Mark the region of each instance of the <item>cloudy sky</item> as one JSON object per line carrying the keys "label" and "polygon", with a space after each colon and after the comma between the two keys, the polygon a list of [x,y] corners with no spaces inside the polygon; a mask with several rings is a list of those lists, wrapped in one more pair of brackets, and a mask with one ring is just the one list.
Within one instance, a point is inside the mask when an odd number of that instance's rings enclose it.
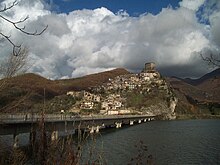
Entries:
{"label": "cloudy sky", "polygon": [[[155,62],[159,71],[164,75],[168,76],[193,77],[198,77],[210,71],[211,68],[201,59],[201,55],[219,54],[220,50],[220,0],[184,0],[180,1],[170,0],[157,0],[153,1],[138,0],[57,0],[20,0],[18,5],[9,10],[5,13],[0,13],[8,18],[17,21],[29,15],[29,18],[21,27],[25,24],[26,30],[30,32],[43,29],[48,24],[48,29],[40,36],[35,37],[25,35],[16,30],[9,24],[0,19],[0,32],[11,36],[11,39],[17,44],[21,44],[29,48],[29,72],[37,73],[45,77],[53,79],[77,77],[92,73],[108,70],[115,68],[122,67],[134,72],[140,72],[143,67],[145,62]],[[11,52],[11,45],[4,39],[0,37],[0,60],[2,60]],[[0,6],[2,9],[5,5],[9,5],[15,0],[0,0]]]}

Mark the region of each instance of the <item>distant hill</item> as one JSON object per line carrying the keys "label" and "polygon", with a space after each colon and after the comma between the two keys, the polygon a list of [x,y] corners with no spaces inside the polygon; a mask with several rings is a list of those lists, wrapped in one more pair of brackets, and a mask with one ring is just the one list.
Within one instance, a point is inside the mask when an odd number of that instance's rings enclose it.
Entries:
{"label": "distant hill", "polygon": [[176,77],[167,78],[167,79],[170,83],[174,89],[175,92],[179,99],[179,106],[183,106],[181,111],[183,111],[184,107],[188,107],[188,111],[192,113],[197,113],[202,110],[200,109],[205,109],[212,110],[220,107],[220,94],[219,96],[220,90],[220,69],[217,69],[205,75],[198,79],[183,79]]}
{"label": "distant hill", "polygon": [[77,78],[72,79],[58,80],[54,82],[58,83],[61,88],[66,91],[73,90],[77,90],[88,89],[89,87],[98,86],[106,82],[110,79],[112,79],[116,77],[116,76],[123,75],[130,73],[125,69],[121,68],[117,68],[117,69],[112,70],[99,73],[89,75]]}
{"label": "distant hill", "polygon": [[[129,73],[128,71],[122,68],[118,68],[113,70],[94,74],[89,75],[78,78],[62,80],[50,80],[38,75],[31,73],[21,75],[11,78],[7,80],[7,85],[1,90],[0,95],[0,112],[14,112],[27,111],[32,108],[34,104],[39,103],[43,103],[45,98],[46,101],[52,99],[57,96],[61,95],[65,95],[67,91],[72,90],[80,90],[87,89],[90,87],[99,85],[109,80],[109,78],[113,78],[117,76],[122,75]],[[3,81],[5,80],[0,80],[0,82]]]}
{"label": "distant hill", "polygon": [[220,69],[216,69],[216,70],[206,74],[200,78],[196,79],[192,79],[186,78],[188,79],[183,79],[175,77],[170,78],[171,84],[172,84],[174,88],[178,88],[185,92],[188,95],[192,96],[192,98],[199,99],[197,100],[220,102],[220,94],[219,96],[220,88]]}
{"label": "distant hill", "polygon": [[219,79],[220,77],[220,68],[217,69],[211,72],[206,74],[200,78],[196,79],[186,78],[187,79],[182,79],[183,81],[189,84],[197,86],[197,85],[202,84],[202,83],[211,79]]}

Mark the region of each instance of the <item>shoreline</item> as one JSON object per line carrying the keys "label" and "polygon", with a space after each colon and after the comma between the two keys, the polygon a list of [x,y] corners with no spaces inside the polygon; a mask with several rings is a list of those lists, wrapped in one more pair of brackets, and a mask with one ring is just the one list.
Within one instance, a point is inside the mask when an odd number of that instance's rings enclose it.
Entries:
{"label": "shoreline", "polygon": [[220,115],[216,115],[206,114],[198,114],[200,115],[192,114],[188,114],[184,115],[176,115],[176,120],[180,120],[191,119],[220,119]]}

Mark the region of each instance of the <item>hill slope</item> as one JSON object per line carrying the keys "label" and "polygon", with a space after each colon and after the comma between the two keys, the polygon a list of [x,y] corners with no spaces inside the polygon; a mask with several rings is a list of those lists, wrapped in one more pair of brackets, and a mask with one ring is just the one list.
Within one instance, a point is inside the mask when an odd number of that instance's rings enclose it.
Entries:
{"label": "hill slope", "polygon": [[[38,112],[40,106],[41,108],[45,98],[46,102],[53,100],[50,104],[64,100],[69,100],[65,96],[67,91],[74,90],[86,90],[92,87],[101,85],[109,80],[121,75],[124,75],[129,73],[127,70],[120,68],[113,70],[89,75],[78,78],[62,80],[49,80],[38,75],[31,73],[26,74],[12,78],[7,80],[7,85],[1,90],[0,95],[0,112],[19,112],[30,111],[36,105],[40,105],[35,108]],[[214,113],[212,114],[219,113],[216,109],[220,108],[220,68],[214,71],[205,75],[199,79],[190,81],[189,80],[172,77],[173,78],[166,78],[173,88],[175,93],[179,100],[176,108],[177,114],[185,114]],[[0,80],[0,82],[4,80]]]}
{"label": "hill slope", "polygon": [[[87,89],[92,86],[96,86],[101,84],[111,78],[129,73],[127,70],[121,68],[113,70],[90,75],[78,78],[66,80],[49,80],[36,74],[30,73],[18,76],[12,78],[7,80],[7,85],[1,90],[0,97],[0,112],[19,112],[28,111],[33,108],[34,104],[42,104],[45,98],[46,101],[53,99],[55,97],[66,94],[67,91],[72,90],[78,90]],[[0,84],[3,80],[0,80]]]}
{"label": "hill slope", "polygon": [[193,80],[191,79],[183,79],[174,77],[170,78],[167,78],[167,79],[173,87],[175,92],[179,99],[178,105],[177,105],[179,113],[208,113],[219,114],[220,102],[220,69],[218,69],[205,75],[198,79]]}
{"label": "hill slope", "polygon": [[58,80],[54,82],[58,83],[61,88],[66,91],[73,90],[77,90],[88,89],[89,87],[98,86],[106,82],[110,79],[112,79],[120,75],[124,75],[129,73],[128,71],[122,68],[118,68],[110,71],[107,71],[99,73],[89,75],[73,79],[59,80]]}
{"label": "hill slope", "polygon": [[183,79],[182,80],[187,83],[192,85],[197,86],[209,80],[214,79],[219,79],[220,77],[220,68],[219,68],[215,70],[209,73],[208,73],[201,77],[197,79],[193,79],[189,78]]}

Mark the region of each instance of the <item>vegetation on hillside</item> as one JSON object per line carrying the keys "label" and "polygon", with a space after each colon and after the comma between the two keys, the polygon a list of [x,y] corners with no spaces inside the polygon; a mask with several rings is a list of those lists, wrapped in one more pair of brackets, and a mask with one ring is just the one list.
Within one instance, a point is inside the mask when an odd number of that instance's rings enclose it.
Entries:
{"label": "vegetation on hillside", "polygon": [[189,79],[169,78],[167,79],[170,83],[174,89],[175,94],[176,94],[179,99],[179,101],[176,108],[176,112],[180,115],[186,114],[197,115],[205,114],[212,115],[218,115],[220,112],[220,94],[219,96],[220,88],[220,74],[219,69],[217,69],[210,73],[209,73],[198,79]]}
{"label": "vegetation on hillside", "polygon": [[[31,73],[21,75],[13,77],[7,80],[7,84],[0,93],[0,113],[9,113],[14,112],[18,113],[38,111],[42,108],[44,103],[44,98],[46,101],[46,107],[52,109],[48,109],[48,112],[57,112],[61,109],[66,109],[70,107],[69,104],[70,102],[74,103],[68,98],[62,96],[67,94],[65,93],[70,90],[78,90],[87,89],[93,86],[97,86],[105,82],[110,78],[113,78],[119,75],[123,75],[129,73],[129,72],[124,69],[120,69],[115,69],[111,71],[108,71],[90,75],[79,78],[74,79],[62,80],[51,80],[47,79],[35,74]],[[57,104],[52,105],[56,100],[63,100],[64,103],[68,102],[67,104],[62,106]],[[3,78],[0,82],[5,80]]]}

